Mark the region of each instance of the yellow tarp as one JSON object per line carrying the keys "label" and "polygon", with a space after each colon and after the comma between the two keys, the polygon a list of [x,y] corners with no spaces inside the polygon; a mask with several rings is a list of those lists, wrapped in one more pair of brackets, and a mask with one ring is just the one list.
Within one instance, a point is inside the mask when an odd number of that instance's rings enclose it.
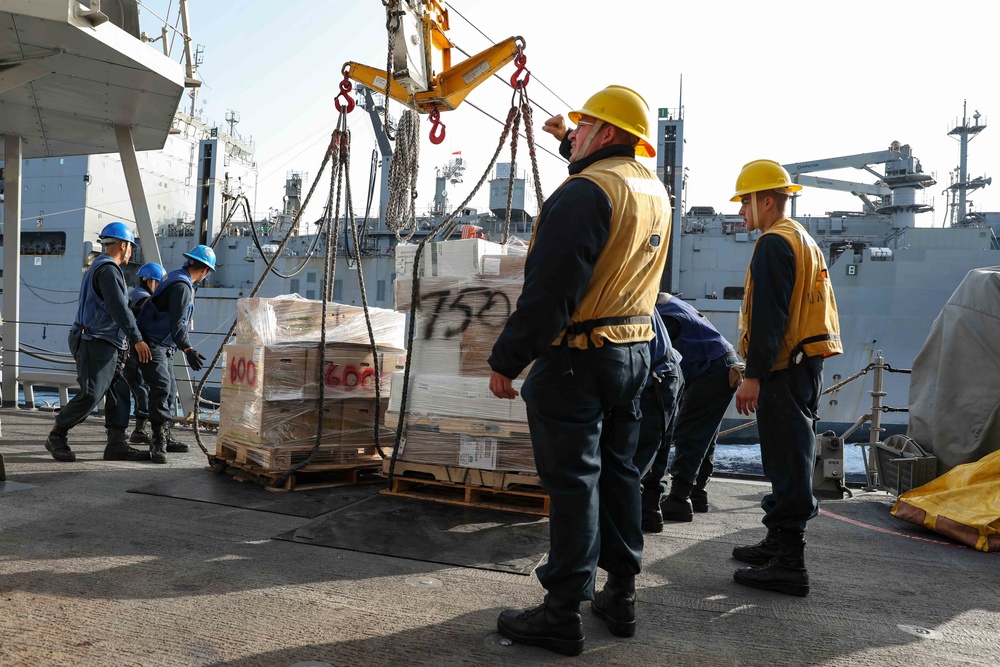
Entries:
{"label": "yellow tarp", "polygon": [[996,451],[975,462],[958,466],[934,480],[899,497],[892,510],[894,516],[928,528],[981,551],[1000,551],[1000,451]]}

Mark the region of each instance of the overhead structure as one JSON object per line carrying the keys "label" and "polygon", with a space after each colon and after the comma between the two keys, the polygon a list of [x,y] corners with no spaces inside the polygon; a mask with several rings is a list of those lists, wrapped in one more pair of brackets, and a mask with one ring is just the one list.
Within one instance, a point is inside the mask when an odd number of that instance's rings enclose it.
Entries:
{"label": "overhead structure", "polygon": [[22,137],[24,158],[112,153],[119,152],[115,126],[130,128],[135,151],[162,149],[186,84],[182,67],[111,22],[105,14],[84,7],[101,3],[81,3],[74,0],[0,0],[0,127],[0,133]]}
{"label": "overhead structure", "polygon": [[[457,64],[452,63],[451,49],[455,47],[445,34],[449,27],[448,12],[438,0],[396,0],[387,4],[391,73],[356,62],[348,62],[344,67],[349,78],[420,112],[429,114],[436,128],[439,112],[456,109],[472,90],[509,62],[523,57],[524,40],[519,37],[510,37]],[[512,87],[516,87],[516,80],[523,70],[523,59],[512,80]],[[440,142],[432,129],[431,141]]]}
{"label": "overhead structure", "polygon": [[[898,229],[915,226],[915,214],[930,211],[932,207],[916,202],[916,191],[935,185],[936,181],[928,174],[923,173],[920,161],[912,154],[910,146],[893,141],[888,150],[782,165],[788,172],[794,182],[805,186],[850,192],[862,199],[868,211],[893,216],[893,228]],[[845,168],[853,168],[869,172],[879,179],[875,184],[869,184],[806,175],[813,172],[828,171]],[[869,165],[884,164],[884,173],[879,173]],[[796,196],[792,196],[792,218],[796,215]],[[868,196],[880,197],[877,202],[872,202]]]}
{"label": "overhead structure", "polygon": [[2,405],[16,405],[19,362],[19,300],[21,212],[21,163],[22,159],[113,153],[120,153],[128,187],[147,260],[159,262],[159,255],[134,152],[164,147],[178,105],[188,81],[181,66],[141,41],[136,34],[137,1],[121,0],[108,4],[115,12],[102,13],[100,0],[0,0],[0,132],[4,139],[4,173],[3,324],[4,373],[2,380]]}

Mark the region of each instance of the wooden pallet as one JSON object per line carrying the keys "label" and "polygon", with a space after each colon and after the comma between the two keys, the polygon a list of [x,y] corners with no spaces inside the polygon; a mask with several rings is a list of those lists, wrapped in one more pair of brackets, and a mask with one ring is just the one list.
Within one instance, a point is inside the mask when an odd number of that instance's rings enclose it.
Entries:
{"label": "wooden pallet", "polygon": [[[380,492],[391,496],[414,498],[455,505],[545,516],[549,515],[549,498],[541,488],[537,476],[524,473],[514,473],[431,465],[397,461],[390,488]],[[388,460],[383,463],[383,473],[388,474]]]}
{"label": "wooden pallet", "polygon": [[378,469],[346,466],[339,468],[326,468],[319,470],[309,466],[288,476],[281,485],[276,485],[284,472],[268,470],[252,463],[242,462],[210,456],[211,470],[231,476],[235,481],[257,483],[270,492],[285,492],[379,483],[385,482]]}
{"label": "wooden pallet", "polygon": [[[218,436],[216,448],[216,457],[235,463],[255,465],[266,471],[280,474],[294,465],[306,459],[313,449],[312,445],[285,446],[278,448],[248,443],[226,436]],[[381,465],[382,459],[374,445],[338,445],[321,447],[317,455],[319,462],[310,464],[305,470],[311,472],[326,470],[338,470],[346,467],[378,469]]]}
{"label": "wooden pallet", "polygon": [[[481,437],[486,436],[502,438],[531,438],[527,422],[497,421],[438,415],[420,415],[406,414],[406,424],[444,433],[462,434]],[[399,412],[387,412],[383,423],[394,428],[398,422]]]}
{"label": "wooden pallet", "polygon": [[[501,471],[451,466],[446,466],[397,460],[394,467],[394,476],[406,477],[416,480],[435,481],[443,483],[460,484],[477,487],[485,487],[507,491],[524,491],[544,494],[539,477],[534,473],[511,471]],[[388,475],[390,460],[385,458],[381,467],[383,475]]]}

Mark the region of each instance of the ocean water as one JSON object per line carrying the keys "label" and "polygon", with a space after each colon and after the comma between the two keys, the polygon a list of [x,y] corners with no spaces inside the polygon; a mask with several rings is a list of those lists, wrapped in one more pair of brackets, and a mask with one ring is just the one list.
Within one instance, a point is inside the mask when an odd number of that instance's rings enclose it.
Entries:
{"label": "ocean water", "polygon": [[[763,476],[759,444],[735,445],[720,445],[716,446],[715,463],[715,471],[719,473],[745,474]],[[850,482],[862,482],[866,481],[865,468],[865,461],[862,448],[858,445],[844,444],[844,464],[846,480]]]}

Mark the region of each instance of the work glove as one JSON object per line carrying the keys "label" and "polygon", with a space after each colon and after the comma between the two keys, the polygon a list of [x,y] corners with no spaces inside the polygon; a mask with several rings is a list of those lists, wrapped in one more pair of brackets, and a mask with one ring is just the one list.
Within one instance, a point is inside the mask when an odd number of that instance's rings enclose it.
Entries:
{"label": "work glove", "polygon": [[195,372],[200,371],[203,367],[203,363],[206,359],[206,357],[193,348],[190,348],[184,352],[189,366]]}

